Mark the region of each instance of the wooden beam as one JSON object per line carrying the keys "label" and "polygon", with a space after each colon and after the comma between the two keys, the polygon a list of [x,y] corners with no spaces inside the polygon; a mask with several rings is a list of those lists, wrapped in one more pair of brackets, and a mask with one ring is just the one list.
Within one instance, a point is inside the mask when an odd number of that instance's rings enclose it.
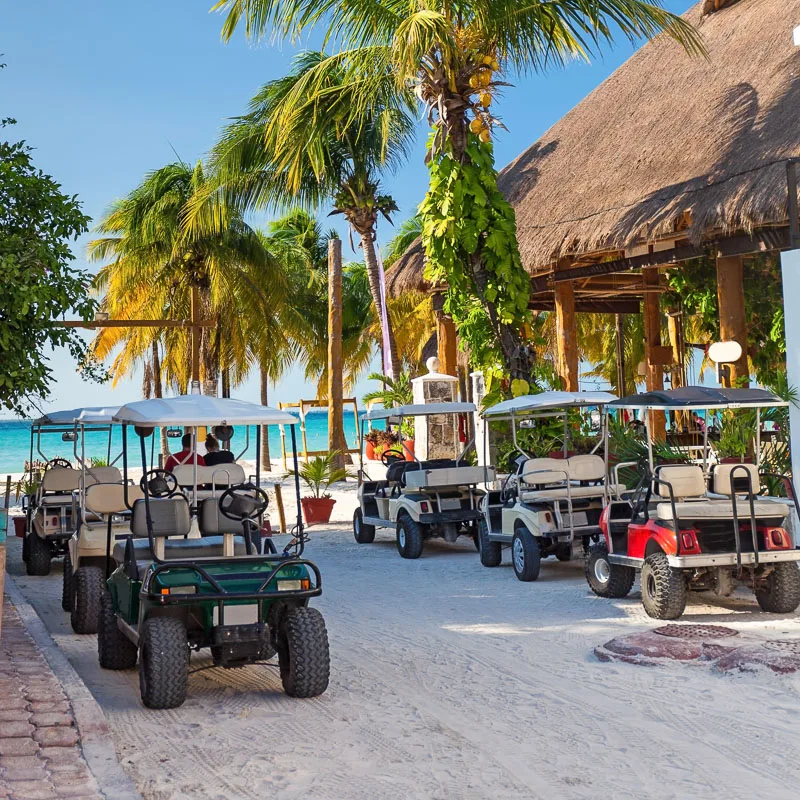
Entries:
{"label": "wooden beam", "polygon": [[146,328],[150,327],[163,328],[188,328],[194,326],[202,328],[216,327],[217,322],[210,320],[199,320],[194,323],[190,320],[138,320],[111,319],[107,320],[94,320],[90,321],[74,320],[55,321],[51,324],[56,327],[95,329],[100,328]]}
{"label": "wooden beam", "polygon": [[[656,391],[664,388],[663,379],[663,366],[657,363],[659,356],[657,355],[661,347],[661,318],[658,295],[652,294],[645,294],[642,301],[646,363],[647,367],[646,378],[646,387],[648,391]],[[653,438],[663,441],[666,435],[665,426],[665,416],[663,412],[650,412],[649,422]],[[643,271],[643,278],[646,285],[657,285],[659,281],[658,268],[648,268]]]}
{"label": "wooden beam", "polygon": [[330,239],[328,245],[328,423],[329,452],[338,451],[340,455],[336,458],[336,467],[344,468],[344,454],[347,450],[343,428],[342,319],[342,262],[341,239]]}
{"label": "wooden beam", "polygon": [[554,294],[556,321],[556,359],[557,371],[562,379],[564,390],[575,392],[579,390],[579,362],[577,342],[577,331],[575,301],[573,284],[569,282],[560,282],[556,284]]}
{"label": "wooden beam", "polygon": [[196,323],[200,317],[200,311],[199,288],[194,284],[191,289],[191,391],[199,391],[200,381],[200,330]]}
{"label": "wooden beam", "polygon": [[625,366],[624,341],[624,316],[619,313],[615,315],[615,344],[616,366],[616,376],[617,380],[616,387],[619,398],[626,395]]}
{"label": "wooden beam", "polygon": [[457,340],[455,324],[451,318],[440,312],[436,314],[437,320],[437,354],[440,364],[440,371],[445,374],[457,376]]}
{"label": "wooden beam", "polygon": [[723,381],[727,387],[749,387],[749,368],[747,354],[747,325],[745,311],[743,276],[743,260],[741,256],[731,256],[729,257],[718,257],[716,262],[717,286],[721,340],[726,341],[735,340],[742,346],[742,357],[730,367],[730,376]]}
{"label": "wooden beam", "polygon": [[[640,300],[633,298],[621,300],[614,299],[592,298],[577,296],[574,300],[576,313],[609,313],[636,314],[640,313]],[[548,297],[535,298],[529,301],[528,309],[539,311],[555,311],[555,300],[552,295]]]}

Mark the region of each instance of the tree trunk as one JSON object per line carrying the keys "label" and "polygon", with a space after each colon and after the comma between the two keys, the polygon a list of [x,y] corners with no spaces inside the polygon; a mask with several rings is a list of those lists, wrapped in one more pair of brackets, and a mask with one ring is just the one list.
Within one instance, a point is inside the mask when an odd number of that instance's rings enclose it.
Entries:
{"label": "tree trunk", "polygon": [[[271,463],[269,441],[268,436],[270,427],[264,424],[261,428],[261,447],[260,458],[263,470],[271,471]],[[260,401],[262,405],[268,405],[268,386],[269,380],[264,367],[260,365]]]}
{"label": "tree trunk", "polygon": [[[158,342],[155,338],[152,343],[152,368],[153,394],[155,398],[163,398],[163,387],[161,375],[161,369]],[[161,426],[160,431],[160,444],[162,454],[165,460],[169,454],[168,440],[166,427]]]}
{"label": "tree trunk", "polygon": [[342,336],[342,275],[341,240],[333,239],[329,241],[328,254],[328,426],[329,452],[339,451],[340,455],[335,460],[336,467],[340,468],[344,467],[344,454],[346,449],[343,426]]}
{"label": "tree trunk", "polygon": [[[378,325],[381,325],[382,313],[382,305],[381,301],[379,268],[376,253],[374,237],[374,230],[360,234],[370,289],[377,314]],[[390,350],[390,358],[394,379],[400,375],[400,363],[395,339],[387,308],[388,341]]]}

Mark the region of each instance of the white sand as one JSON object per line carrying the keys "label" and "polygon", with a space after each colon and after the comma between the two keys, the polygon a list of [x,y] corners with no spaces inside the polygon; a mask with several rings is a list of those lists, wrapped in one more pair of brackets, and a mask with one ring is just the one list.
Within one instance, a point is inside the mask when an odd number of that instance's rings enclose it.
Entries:
{"label": "white sand", "polygon": [[[593,597],[586,586],[580,561],[544,564],[539,582],[518,583],[508,562],[498,569],[482,568],[471,544],[431,543],[417,562],[400,559],[391,532],[380,532],[374,545],[355,545],[350,530],[355,486],[337,489],[333,524],[312,534],[306,553],[323,571],[324,595],[313,603],[325,614],[331,642],[332,674],[330,690],[317,700],[294,700],[283,695],[275,669],[206,670],[192,675],[186,705],[173,711],[148,711],[140,703],[136,671],[117,673],[98,669],[95,636],[75,636],[60,606],[61,565],[47,578],[15,578],[106,712],[122,763],[146,798],[312,798],[326,800],[393,798],[726,798],[794,798],[800,781],[800,676],[719,676],[691,666],[643,667],[597,662],[591,648],[621,633],[654,627],[641,610],[638,589],[627,599],[613,602]],[[685,621],[724,624],[759,634],[799,637],[800,620],[760,613],[753,599],[744,594],[731,602],[689,605]],[[19,540],[10,540],[9,568],[19,576]],[[209,659],[194,655],[192,667],[207,665]]]}

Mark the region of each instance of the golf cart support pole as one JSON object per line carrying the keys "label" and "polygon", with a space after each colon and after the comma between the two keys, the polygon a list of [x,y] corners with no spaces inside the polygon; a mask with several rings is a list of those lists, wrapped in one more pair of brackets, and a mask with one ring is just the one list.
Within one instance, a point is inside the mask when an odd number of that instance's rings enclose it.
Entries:
{"label": "golf cart support pole", "polygon": [[290,425],[291,438],[292,442],[293,460],[295,480],[295,489],[297,508],[297,523],[296,523],[298,534],[300,547],[298,552],[298,556],[302,554],[304,548],[302,514],[301,495],[299,477],[299,467],[297,451],[295,425]]}

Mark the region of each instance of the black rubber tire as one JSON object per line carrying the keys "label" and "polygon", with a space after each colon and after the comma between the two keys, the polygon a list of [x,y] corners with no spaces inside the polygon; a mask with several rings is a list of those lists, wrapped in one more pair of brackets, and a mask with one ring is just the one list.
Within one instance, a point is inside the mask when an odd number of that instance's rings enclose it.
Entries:
{"label": "black rubber tire", "polygon": [[31,531],[28,535],[28,558],[26,564],[26,571],[29,576],[45,576],[50,575],[52,554],[49,543],[40,537],[35,531]]}
{"label": "black rubber tire", "polygon": [[502,544],[499,542],[490,541],[488,527],[485,519],[481,518],[478,522],[477,532],[478,544],[478,549],[480,556],[480,563],[485,567],[496,567],[500,565],[502,561]]}
{"label": "black rubber tire", "polygon": [[72,583],[73,573],[71,557],[68,549],[64,558],[63,566],[62,589],[62,609],[67,612],[72,611]]}
{"label": "black rubber tire", "polygon": [[512,541],[512,562],[517,579],[524,582],[534,582],[539,576],[541,564],[541,554],[538,541],[523,524],[517,524]]}
{"label": "black rubber tire", "polygon": [[664,620],[678,619],[683,614],[687,600],[688,591],[685,577],[682,570],[669,566],[666,554],[658,552],[646,557],[642,568],[641,579],[642,603],[647,614],[652,618]]}
{"label": "black rubber tire", "polygon": [[118,628],[116,614],[114,613],[111,595],[108,591],[104,591],[100,603],[100,609],[98,619],[98,654],[100,666],[105,669],[114,670],[132,669],[136,664],[137,660],[137,646],[126,637]]}
{"label": "black rubber tire", "polygon": [[[619,598],[626,597],[630,592],[635,580],[636,572],[634,568],[608,563],[608,550],[605,542],[591,545],[584,562],[585,577],[592,591],[598,596],[608,598]],[[597,562],[605,562],[608,572],[608,579],[603,581],[597,571]]]}
{"label": "black rubber tire", "polygon": [[74,631],[79,634],[92,634],[97,633],[101,599],[106,589],[103,569],[90,565],[89,567],[79,567],[75,572],[72,578],[72,606],[70,616],[71,625]]}
{"label": "black rubber tire", "polygon": [[410,559],[415,559],[420,557],[422,553],[424,544],[424,538],[421,525],[413,520],[407,513],[402,513],[398,519],[396,525],[396,542],[398,551],[403,558]]}
{"label": "black rubber tire", "polygon": [[373,543],[375,536],[375,526],[363,523],[363,514],[360,508],[357,508],[354,513],[353,524],[353,529],[355,541],[360,544]]}
{"label": "black rubber tire", "polygon": [[573,548],[572,542],[564,544],[562,543],[557,546],[554,552],[557,559],[562,562],[567,562],[572,560]]}
{"label": "black rubber tire", "polygon": [[143,622],[139,643],[139,676],[141,699],[146,707],[154,709],[166,709],[179,707],[186,699],[188,683],[189,659],[189,652],[186,629],[182,620],[172,617],[151,617]]}
{"label": "black rubber tire", "polygon": [[278,645],[279,664],[282,683],[287,695],[298,698],[314,697],[322,694],[328,687],[330,672],[330,660],[328,636],[324,620],[318,609],[307,607],[294,607],[288,609],[281,618]]}
{"label": "black rubber tire", "polygon": [[782,562],[774,565],[774,569],[762,583],[755,593],[759,605],[764,612],[787,614],[795,611],[800,605],[800,572],[796,562]]}

